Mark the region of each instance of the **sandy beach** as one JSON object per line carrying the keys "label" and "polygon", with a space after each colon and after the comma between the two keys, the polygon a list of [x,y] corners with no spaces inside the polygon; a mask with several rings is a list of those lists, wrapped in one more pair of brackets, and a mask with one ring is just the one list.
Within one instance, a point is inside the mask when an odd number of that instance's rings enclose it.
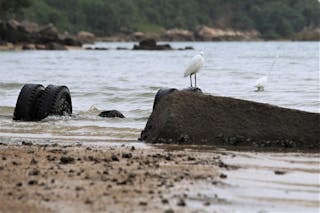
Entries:
{"label": "sandy beach", "polygon": [[[252,212],[256,210],[262,211],[267,208],[278,210],[298,210],[302,208],[307,212],[311,212],[319,207],[317,200],[320,185],[317,181],[319,174],[319,154],[309,154],[295,153],[292,160],[292,154],[279,161],[279,168],[270,162],[287,154],[279,154],[253,153],[255,160],[246,152],[236,153],[232,151],[213,149],[196,150],[184,147],[155,147],[130,145],[112,146],[90,146],[79,144],[64,145],[55,143],[46,144],[27,142],[8,144],[0,143],[0,163],[0,212],[167,212],[248,212]],[[276,199],[281,193],[281,184],[293,192],[299,191],[300,197],[289,193],[287,198]],[[273,187],[279,188],[278,192],[273,192],[272,197],[267,194],[260,194],[259,190]],[[296,177],[292,178],[286,173],[294,173],[299,176],[304,175],[304,184],[298,183]],[[237,193],[242,193],[241,189],[247,192],[245,198],[237,199]],[[241,182],[241,173],[245,174],[250,182]],[[259,181],[272,184],[268,187],[257,184]],[[311,193],[312,200],[304,193]],[[305,159],[299,162],[299,157],[304,156]],[[303,165],[303,169],[297,167],[299,163]],[[261,171],[269,174],[260,176]],[[250,168],[256,171],[250,174]]]}

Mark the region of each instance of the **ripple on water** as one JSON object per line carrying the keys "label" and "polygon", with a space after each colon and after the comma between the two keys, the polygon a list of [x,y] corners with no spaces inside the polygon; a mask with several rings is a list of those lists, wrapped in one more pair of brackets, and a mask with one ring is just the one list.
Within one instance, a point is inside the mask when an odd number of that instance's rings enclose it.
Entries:
{"label": "ripple on water", "polygon": [[8,90],[13,89],[21,89],[24,84],[23,83],[13,82],[6,83],[4,82],[0,82],[0,89],[6,90],[10,89]]}

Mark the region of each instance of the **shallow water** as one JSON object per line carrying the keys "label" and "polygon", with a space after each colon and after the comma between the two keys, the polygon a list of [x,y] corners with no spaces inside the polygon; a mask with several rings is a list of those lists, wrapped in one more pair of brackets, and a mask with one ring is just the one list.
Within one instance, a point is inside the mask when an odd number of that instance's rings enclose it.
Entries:
{"label": "shallow water", "polygon": [[[309,212],[319,212],[320,207],[319,202],[320,195],[319,192],[320,187],[319,178],[320,171],[319,168],[320,163],[318,154],[277,153],[265,153],[228,152],[222,159],[227,165],[236,167],[236,169],[227,170],[222,172],[228,177],[225,179],[218,180],[216,184],[209,185],[205,183],[192,186],[187,186],[190,188],[189,199],[191,203],[191,207],[195,209],[201,209],[205,208],[207,212]],[[210,202],[211,206],[203,207],[204,201]],[[219,155],[219,151],[213,153]],[[282,173],[276,175],[276,171]]]}
{"label": "shallow water", "polygon": [[[216,95],[227,96],[245,99],[313,112],[320,112],[319,86],[319,42],[200,42],[192,43],[176,42],[171,44],[174,48],[193,46],[196,50],[186,51],[145,51],[115,50],[116,47],[132,47],[134,43],[97,43],[96,46],[111,48],[106,51],[75,50],[71,51],[28,51],[0,52],[0,137],[1,141],[11,141],[29,138],[69,141],[120,142],[136,141],[151,112],[154,95],[160,87],[174,87],[179,89],[189,87],[189,78],[183,78],[183,71],[192,56],[201,50],[205,52],[206,63],[201,73],[197,76],[198,84],[204,92]],[[26,83],[34,83],[62,85],[67,85],[71,91],[74,117],[51,117],[39,122],[12,122],[12,116],[15,104],[21,88]],[[111,119],[101,118],[96,116],[101,110],[117,109],[125,115],[128,119]],[[259,78],[266,75],[270,75],[264,92],[254,92],[253,83]],[[271,66],[277,55],[279,55],[272,70]]]}

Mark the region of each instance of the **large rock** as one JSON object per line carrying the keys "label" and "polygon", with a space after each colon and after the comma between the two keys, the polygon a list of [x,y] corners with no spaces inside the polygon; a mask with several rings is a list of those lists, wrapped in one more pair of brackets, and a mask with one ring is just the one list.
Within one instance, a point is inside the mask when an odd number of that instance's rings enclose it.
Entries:
{"label": "large rock", "polygon": [[57,29],[53,24],[49,24],[43,27],[40,27],[35,23],[29,21],[25,21],[19,22],[13,19],[7,21],[0,21],[0,40],[17,44],[43,44],[51,47],[51,43],[56,43],[60,45],[81,46],[82,44],[80,40],[72,36],[67,33],[60,33]]}
{"label": "large rock", "polygon": [[161,98],[155,107],[144,129],[141,134],[141,140],[152,143],[180,143],[203,144],[210,144],[220,146],[237,146],[254,147],[291,148],[296,150],[301,149],[311,149],[319,151],[320,129],[320,114],[288,109],[270,105],[248,101],[225,97],[219,97],[184,91],[174,91]]}
{"label": "large rock", "polygon": [[33,33],[37,33],[40,29],[38,24],[36,23],[25,20],[23,21],[22,21],[18,27],[20,28],[20,30],[26,33],[32,34]]}
{"label": "large rock", "polygon": [[17,21],[13,19],[10,20],[6,22],[2,22],[0,28],[0,37],[4,40],[9,42],[16,43],[22,42],[28,40],[29,40],[33,37],[28,33],[26,32],[23,26],[21,26],[20,22]]}
{"label": "large rock", "polygon": [[54,42],[58,40],[59,36],[59,34],[57,28],[52,24],[47,24],[49,25],[42,27],[39,31],[41,44],[42,43]]}

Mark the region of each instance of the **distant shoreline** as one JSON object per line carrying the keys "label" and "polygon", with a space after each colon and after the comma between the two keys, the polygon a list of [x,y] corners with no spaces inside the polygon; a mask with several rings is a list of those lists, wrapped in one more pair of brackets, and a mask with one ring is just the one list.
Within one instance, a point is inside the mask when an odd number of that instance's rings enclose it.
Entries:
{"label": "distant shoreline", "polygon": [[82,49],[82,44],[92,44],[96,42],[139,42],[143,40],[150,39],[160,42],[204,42],[247,41],[245,42],[258,41],[320,41],[320,28],[307,28],[300,32],[289,38],[279,39],[273,40],[265,39],[261,33],[255,29],[249,30],[226,29],[210,27],[205,25],[199,26],[196,30],[192,31],[184,29],[175,28],[156,33],[132,32],[132,31],[116,33],[108,36],[99,37],[90,32],[82,31],[78,32],[77,35],[71,35],[67,32],[61,32],[52,23],[45,26],[40,26],[36,23],[25,20],[20,22],[14,19],[11,19],[7,21],[0,21],[0,50],[59,50]]}

